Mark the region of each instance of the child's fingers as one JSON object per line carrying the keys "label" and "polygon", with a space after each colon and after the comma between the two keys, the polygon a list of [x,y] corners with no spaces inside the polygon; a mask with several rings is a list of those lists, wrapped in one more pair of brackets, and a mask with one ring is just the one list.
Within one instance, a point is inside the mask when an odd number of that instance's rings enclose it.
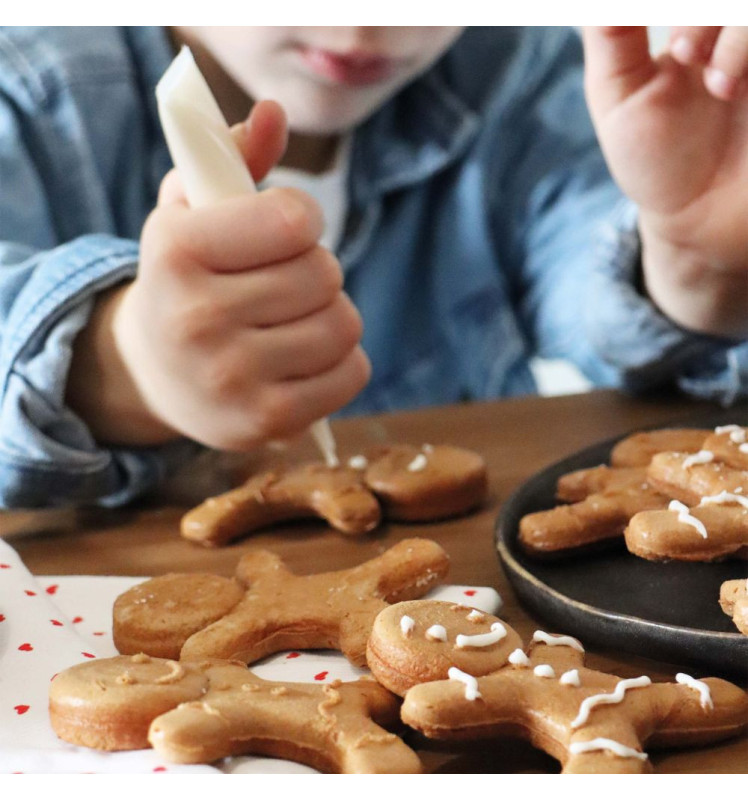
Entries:
{"label": "child's fingers", "polygon": [[282,438],[301,432],[313,422],[328,416],[346,405],[355,398],[368,382],[371,374],[371,365],[362,348],[358,345],[347,357],[326,372],[310,377],[286,381],[269,387],[270,398],[267,407],[274,419],[265,421],[270,438]]}
{"label": "child's fingers", "polygon": [[670,33],[669,52],[675,60],[684,65],[705,65],[709,63],[713,49],[722,28],[718,26],[672,26]]}
{"label": "child's fingers", "polygon": [[174,205],[158,208],[147,221],[145,230],[159,233],[151,237],[159,249],[158,260],[173,260],[185,266],[190,262],[214,272],[236,272],[293,258],[316,246],[323,229],[323,217],[319,206],[311,197],[300,191],[291,189],[271,189],[261,193],[244,195],[226,200],[209,207],[194,209],[182,209]]}
{"label": "child's fingers", "polygon": [[657,69],[649,53],[647,27],[583,27],[583,35],[585,54],[585,81],[589,103],[594,112],[603,113],[621,102],[651,79]]}
{"label": "child's fingers", "polygon": [[355,307],[347,297],[340,293],[335,301],[324,308],[303,318],[271,328],[255,330],[252,335],[254,351],[263,375],[271,380],[280,381],[315,376],[329,371],[346,358],[351,351],[359,344],[363,330],[361,318]]}
{"label": "child's fingers", "polygon": [[707,88],[715,97],[724,100],[732,100],[742,93],[748,74],[748,27],[724,27],[721,31],[714,46],[710,61],[704,72],[704,81]]}
{"label": "child's fingers", "polygon": [[285,112],[279,104],[269,99],[256,103],[246,122],[236,126],[232,129],[254,180],[259,183],[274,165],[279,161],[286,149],[288,132]]}

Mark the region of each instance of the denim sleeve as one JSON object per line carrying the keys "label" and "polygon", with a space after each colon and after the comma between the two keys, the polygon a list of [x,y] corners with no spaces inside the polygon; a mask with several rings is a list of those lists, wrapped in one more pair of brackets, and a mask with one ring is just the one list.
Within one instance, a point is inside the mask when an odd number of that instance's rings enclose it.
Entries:
{"label": "denim sleeve", "polygon": [[74,338],[88,320],[97,293],[135,274],[138,256],[137,243],[106,234],[84,235],[62,244],[55,243],[54,210],[47,206],[42,170],[28,154],[9,106],[0,103],[0,507],[33,507],[95,503],[114,505],[123,503],[150,488],[165,475],[171,465],[197,446],[186,441],[155,449],[106,449],[99,446],[82,420],[65,403],[65,389]]}
{"label": "denim sleeve", "polygon": [[541,356],[573,360],[593,382],[639,392],[673,384],[689,394],[730,404],[747,393],[748,344],[688,332],[670,321],[635,287],[640,254],[635,206],[624,199],[610,178],[591,125],[583,95],[582,59],[578,41],[569,38],[545,63],[545,69],[536,75],[537,93],[524,120],[525,130],[519,132],[526,149],[512,166],[511,193],[518,201],[513,232],[522,318],[529,338]]}

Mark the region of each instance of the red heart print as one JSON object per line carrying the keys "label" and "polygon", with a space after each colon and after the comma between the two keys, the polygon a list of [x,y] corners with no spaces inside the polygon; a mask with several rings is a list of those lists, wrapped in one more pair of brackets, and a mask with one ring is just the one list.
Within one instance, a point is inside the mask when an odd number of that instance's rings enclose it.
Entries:
{"label": "red heart print", "polygon": [[153,772],[163,772],[167,771],[167,768],[164,766],[158,766],[154,768],[153,767]]}
{"label": "red heart print", "polygon": [[102,631],[96,631],[92,633],[95,636],[104,636],[106,632]]}
{"label": "red heart print", "polygon": [[57,590],[60,587],[57,585],[51,585],[47,587],[45,591],[49,594],[51,595],[55,594]]}
{"label": "red heart print", "polygon": [[18,650],[28,652],[33,650],[33,646],[29,643],[24,643],[18,647]]}
{"label": "red heart print", "polygon": [[4,621],[6,619],[5,615],[1,614],[0,615],[0,622]]}
{"label": "red heart print", "polygon": [[300,653],[298,652],[291,652],[287,654],[286,658],[288,659],[292,659],[300,657]]}
{"label": "red heart print", "polygon": [[55,626],[63,626],[63,624],[61,621],[54,619],[50,619],[50,622]]}
{"label": "red heart print", "polygon": [[29,712],[30,706],[25,704],[20,704],[15,706],[14,705],[14,709],[18,715],[24,715],[28,710]]}
{"label": "red heart print", "polygon": [[471,597],[475,595],[478,592],[474,589],[464,590],[464,594]]}
{"label": "red heart print", "polygon": [[28,596],[36,596],[36,592],[29,590],[24,590],[25,594]]}
{"label": "red heart print", "polygon": [[318,681],[322,681],[327,677],[328,673],[328,671],[322,671],[314,676],[314,680]]}
{"label": "red heart print", "polygon": [[0,569],[10,569],[11,567],[11,565],[6,563],[0,563]]}
{"label": "red heart print", "polygon": [[75,623],[79,623],[83,621],[83,619],[81,616],[77,616],[73,618],[72,622]]}
{"label": "red heart print", "polygon": [[87,652],[81,651],[81,653],[84,657],[89,658],[95,658],[97,657],[93,654]]}

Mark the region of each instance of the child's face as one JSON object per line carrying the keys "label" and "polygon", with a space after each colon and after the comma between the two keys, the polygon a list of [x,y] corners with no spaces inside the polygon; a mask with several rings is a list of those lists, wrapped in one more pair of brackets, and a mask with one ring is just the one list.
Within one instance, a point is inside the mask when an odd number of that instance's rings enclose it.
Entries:
{"label": "child's face", "polygon": [[303,133],[318,135],[338,134],[350,129],[370,115],[399,89],[424,71],[445,52],[463,30],[458,27],[193,27],[188,32],[211,52],[212,56],[240,87],[253,99],[274,99],[281,103],[287,112],[291,129]]}

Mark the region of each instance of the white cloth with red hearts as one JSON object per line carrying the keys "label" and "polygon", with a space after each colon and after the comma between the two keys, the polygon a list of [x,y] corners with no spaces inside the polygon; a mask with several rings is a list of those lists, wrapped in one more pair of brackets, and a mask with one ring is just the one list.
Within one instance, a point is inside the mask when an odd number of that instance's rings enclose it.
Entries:
{"label": "white cloth with red hearts", "polygon": [[[74,746],[60,740],[51,728],[48,715],[48,693],[50,681],[57,673],[84,660],[118,655],[112,640],[111,608],[116,597],[144,578],[88,576],[35,577],[27,569],[14,549],[0,538],[0,773],[169,772],[243,772],[265,773],[314,772],[310,768],[282,760],[249,756],[227,759],[214,766],[201,765],[191,766],[167,764],[152,750],[109,753]],[[329,651],[281,652],[251,666],[256,675],[269,680],[309,682],[352,681],[366,673],[350,665],[340,653]],[[502,602],[495,590],[485,587],[443,586],[432,591],[428,597],[467,604],[495,615]]]}

